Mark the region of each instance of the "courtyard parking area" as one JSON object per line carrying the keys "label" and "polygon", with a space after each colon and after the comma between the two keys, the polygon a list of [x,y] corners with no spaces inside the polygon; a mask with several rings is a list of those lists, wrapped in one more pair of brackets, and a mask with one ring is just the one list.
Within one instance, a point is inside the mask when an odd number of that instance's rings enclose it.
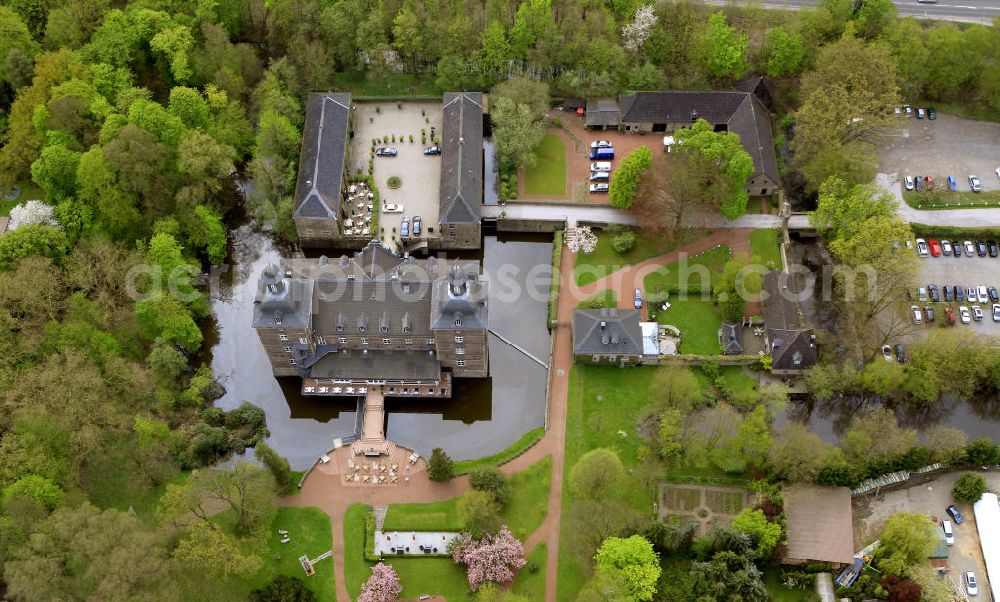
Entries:
{"label": "courtyard parking area", "polygon": [[[1000,258],[982,257],[976,256],[968,257],[964,254],[959,258],[952,256],[928,257],[921,260],[921,275],[917,286],[927,288],[929,284],[937,285],[942,295],[944,287],[960,286],[965,288],[983,286],[1000,288]],[[961,303],[945,302],[943,296],[941,302],[924,302],[914,299],[909,303],[921,306],[931,306],[935,314],[935,323],[929,325],[925,319],[924,328],[932,328],[945,324],[946,316],[943,308],[950,305],[956,313],[956,328],[970,328],[978,332],[989,335],[1000,335],[1000,322],[993,322],[991,310],[992,302],[981,303],[965,301]],[[977,304],[982,310],[984,318],[980,321],[973,321],[967,325],[961,324],[958,315],[958,306],[971,307]]]}
{"label": "courtyard parking area", "polygon": [[906,176],[934,176],[937,188],[944,189],[946,177],[950,175],[956,178],[959,192],[969,192],[968,175],[975,174],[981,180],[984,192],[1000,190],[1000,179],[994,171],[1000,166],[1000,123],[985,122],[965,119],[939,112],[936,120],[909,118],[901,118],[900,126],[881,150],[881,171],[888,173],[898,173],[901,180]]}
{"label": "courtyard parking area", "polygon": [[[991,600],[990,585],[987,581],[972,505],[954,502],[951,491],[955,481],[960,473],[954,472],[943,475],[928,483],[874,495],[859,496],[854,499],[853,506],[855,549],[860,549],[876,537],[892,514],[906,512],[926,514],[937,523],[946,518],[945,510],[947,506],[954,503],[965,518],[962,524],[953,526],[956,544],[948,547],[948,563],[951,570],[949,576],[957,578],[965,571],[974,571],[979,582],[978,600]],[[995,490],[1000,489],[1000,472],[984,472],[988,489]]]}
{"label": "courtyard parking area", "polygon": [[[379,238],[400,251],[400,227],[404,215],[412,219],[420,215],[422,225],[420,237],[407,237],[407,243],[434,235],[438,223],[441,157],[423,155],[423,148],[434,144],[433,140],[440,138],[442,113],[440,102],[405,102],[400,106],[395,102],[357,102],[354,115],[354,135],[351,152],[352,171],[367,171],[372,146],[394,148],[398,152],[396,157],[374,157],[374,178],[381,195]],[[402,205],[402,211],[384,212],[386,204]],[[399,178],[399,187],[391,188],[388,182],[391,177]]]}

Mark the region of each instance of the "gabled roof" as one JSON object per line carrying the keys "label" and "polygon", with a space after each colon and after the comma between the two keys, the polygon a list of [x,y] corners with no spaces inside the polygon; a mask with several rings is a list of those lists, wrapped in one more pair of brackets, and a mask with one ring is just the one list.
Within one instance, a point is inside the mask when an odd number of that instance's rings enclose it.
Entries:
{"label": "gabled roof", "polygon": [[481,92],[444,93],[441,145],[440,224],[479,223],[483,197],[483,96]]}
{"label": "gabled roof", "polygon": [[640,357],[643,353],[642,330],[640,326],[641,315],[638,310],[607,308],[601,309],[574,309],[573,320],[573,339],[574,353],[578,355],[611,355]]}
{"label": "gabled roof", "polygon": [[343,177],[349,135],[351,96],[347,93],[311,93],[308,98],[295,194],[294,217],[302,219],[338,219],[341,196],[341,184]]}
{"label": "gabled roof", "polygon": [[754,93],[743,91],[648,91],[625,96],[621,99],[621,123],[692,123],[700,117],[715,126],[725,124],[726,130],[738,134],[742,146],[752,158],[756,173],[766,175],[780,187],[780,178],[772,136],[772,130],[769,111]]}
{"label": "gabled roof", "polygon": [[802,370],[816,364],[818,357],[812,329],[804,328],[800,320],[799,307],[795,297],[800,291],[798,282],[789,275],[777,270],[773,270],[763,275],[762,285],[765,296],[763,300],[763,312],[772,361],[772,370]]}
{"label": "gabled roof", "polygon": [[489,285],[488,281],[456,264],[451,269],[447,277],[435,282],[431,308],[431,329],[451,329],[484,330],[488,329],[488,303]]}
{"label": "gabled roof", "polygon": [[737,90],[754,94],[771,113],[775,113],[775,95],[773,87],[768,79],[764,77],[755,78],[739,82],[734,86]]}
{"label": "gabled roof", "polygon": [[743,353],[741,341],[741,332],[739,324],[726,323],[721,324],[721,342],[723,350],[723,354],[728,355],[738,355]]}
{"label": "gabled roof", "polygon": [[851,492],[847,487],[828,487],[804,484],[797,484],[783,490],[784,508],[787,524],[787,558],[801,561],[832,562],[850,564],[854,561]]}

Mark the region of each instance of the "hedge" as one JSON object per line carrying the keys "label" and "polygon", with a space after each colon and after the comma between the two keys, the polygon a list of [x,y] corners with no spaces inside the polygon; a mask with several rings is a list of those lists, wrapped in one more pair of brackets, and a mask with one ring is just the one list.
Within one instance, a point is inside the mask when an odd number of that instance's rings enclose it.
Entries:
{"label": "hedge", "polygon": [[560,287],[560,272],[563,243],[563,230],[556,230],[554,236],[553,242],[552,265],[552,277],[549,294],[548,303],[548,324],[550,329],[557,319],[558,298]]}
{"label": "hedge", "polygon": [[962,240],[969,239],[973,240],[980,239],[1000,239],[1000,228],[969,228],[938,226],[916,223],[912,223],[911,228],[917,237],[926,238],[948,239],[949,240],[957,239]]}

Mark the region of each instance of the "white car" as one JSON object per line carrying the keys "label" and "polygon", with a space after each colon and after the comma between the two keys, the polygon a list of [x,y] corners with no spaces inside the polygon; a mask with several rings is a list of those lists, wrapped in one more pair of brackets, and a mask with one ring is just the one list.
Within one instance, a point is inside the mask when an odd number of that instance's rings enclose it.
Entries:
{"label": "white car", "polygon": [[904,179],[904,185],[906,190],[912,191],[914,188],[914,180],[912,176],[907,175]]}
{"label": "white car", "polygon": [[960,319],[963,324],[969,324],[971,321],[971,314],[968,307],[964,306],[959,306]]}
{"label": "white car", "polygon": [[982,192],[982,187],[981,183],[979,179],[976,175],[972,175],[970,174],[968,178],[970,186],[971,192]]}
{"label": "white car", "polygon": [[972,242],[967,240],[962,243],[964,247],[966,256],[973,257],[976,253],[975,247]]}
{"label": "white car", "polygon": [[965,578],[967,589],[969,595],[978,595],[978,590],[976,578],[973,571],[967,571],[965,574]]}
{"label": "white car", "polygon": [[981,307],[977,305],[972,306],[973,319],[976,321],[981,321],[983,318],[983,313]]}
{"label": "white car", "polygon": [[892,349],[890,345],[883,345],[881,349],[883,357],[885,361],[890,362],[894,361]]}
{"label": "white car", "polygon": [[998,178],[1000,178],[1000,168],[999,166],[996,170],[995,168],[995,172]]}
{"label": "white car", "polygon": [[923,324],[923,315],[919,307],[915,305],[911,305],[911,312],[913,319],[916,324]]}
{"label": "white car", "polygon": [[916,247],[919,257],[928,257],[928,246],[925,240],[919,237],[916,241]]}
{"label": "white car", "polygon": [[596,183],[594,184],[590,184],[589,188],[589,192],[592,193],[606,194],[609,190],[609,184],[605,183]]}
{"label": "white car", "polygon": [[398,204],[383,204],[382,209],[384,213],[402,213],[404,209],[402,205]]}
{"label": "white car", "polygon": [[951,256],[953,251],[951,242],[947,240],[941,240],[940,243],[943,255],[947,256]]}
{"label": "white car", "polygon": [[591,149],[604,148],[612,148],[613,144],[611,141],[601,140],[591,142],[590,147]]}
{"label": "white car", "polygon": [[986,286],[980,284],[977,288],[977,298],[980,303],[989,303],[989,298]]}
{"label": "white car", "polygon": [[942,520],[942,527],[945,537],[946,541],[946,545],[950,546],[954,544],[954,534],[951,521],[947,520]]}

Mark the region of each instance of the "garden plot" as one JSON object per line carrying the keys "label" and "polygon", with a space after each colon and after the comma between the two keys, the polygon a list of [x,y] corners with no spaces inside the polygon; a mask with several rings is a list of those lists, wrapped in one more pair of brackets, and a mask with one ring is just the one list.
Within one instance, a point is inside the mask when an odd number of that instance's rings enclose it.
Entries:
{"label": "garden plot", "polygon": [[734,487],[670,484],[666,483],[660,485],[659,500],[659,512],[661,519],[677,524],[685,524],[693,520],[699,523],[699,534],[704,535],[715,527],[725,527],[731,524],[732,518],[748,505],[748,495],[746,490]]}

